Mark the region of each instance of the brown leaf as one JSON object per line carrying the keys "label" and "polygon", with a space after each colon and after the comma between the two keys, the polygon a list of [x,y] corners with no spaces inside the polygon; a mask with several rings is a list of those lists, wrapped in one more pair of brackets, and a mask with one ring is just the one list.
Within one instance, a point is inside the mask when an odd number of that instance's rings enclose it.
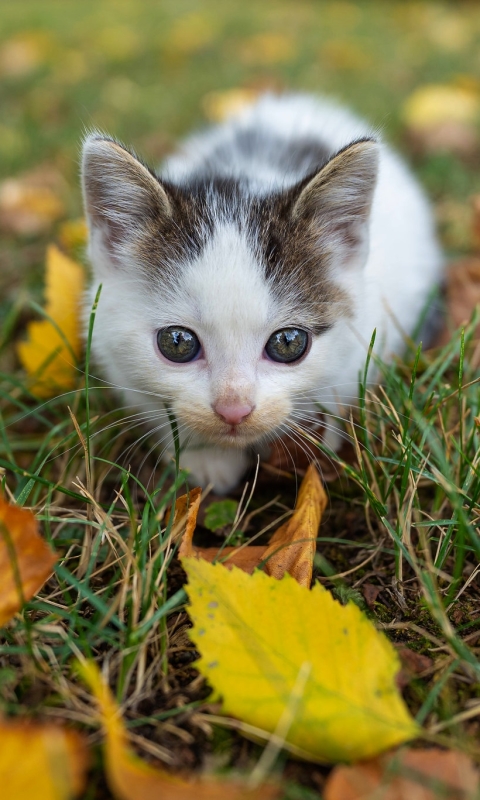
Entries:
{"label": "brown leaf", "polygon": [[[447,272],[446,281],[446,290],[447,312],[451,329],[455,329],[469,321],[476,306],[480,305],[480,257],[472,256],[461,259],[450,266]],[[451,335],[449,329],[444,329],[437,344],[442,345],[450,341]],[[475,338],[480,339],[480,326],[476,329]]]}
{"label": "brown leaf", "polygon": [[477,88],[459,83],[455,84],[424,85],[417,88],[404,104],[403,115],[412,144],[420,150],[428,152],[447,151],[455,153],[461,156],[470,157],[478,153],[479,143],[476,127],[480,113],[480,98]]}
{"label": "brown leaf", "polygon": [[0,625],[6,624],[22,605],[36,594],[50,575],[58,557],[40,536],[36,519],[31,511],[11,505],[0,496]]}
{"label": "brown leaf", "polygon": [[0,777],[1,795],[7,800],[67,800],[81,793],[85,786],[86,771],[89,761],[85,741],[76,731],[66,729],[54,724],[39,724],[22,720],[0,720]]}
{"label": "brown leaf", "polygon": [[434,663],[430,657],[416,652],[405,646],[398,646],[397,651],[401,661],[402,667],[400,671],[397,675],[397,684],[400,689],[405,688],[415,676],[420,674],[429,669]]}
{"label": "brown leaf", "polygon": [[295,511],[291,518],[279,528],[273,536],[262,558],[266,561],[265,568],[266,573],[279,579],[287,572],[303,586],[310,587],[312,577],[313,563],[316,547],[316,538],[322,515],[327,505],[327,497],[315,466],[311,464],[308,469],[299,490]]}
{"label": "brown leaf", "polygon": [[53,223],[62,217],[65,212],[65,208],[62,196],[65,190],[65,186],[61,175],[56,170],[49,166],[43,166],[35,170],[15,177],[9,178],[0,183],[0,224],[3,229],[16,235],[27,236],[37,235],[49,230]]}
{"label": "brown leaf", "polygon": [[187,557],[192,556],[212,562],[218,560],[229,568],[235,566],[251,574],[254,570],[265,562],[265,572],[275,578],[280,578],[287,572],[303,586],[310,587],[316,546],[316,538],[322,514],[327,504],[327,497],[315,466],[310,464],[299,490],[295,511],[290,519],[276,531],[268,545],[213,548],[196,547],[193,543],[193,538],[201,493],[201,489],[195,489],[177,500],[174,513],[174,527],[185,519],[185,527],[178,553],[179,557]]}
{"label": "brown leaf", "polygon": [[473,212],[472,235],[473,240],[476,252],[480,253],[480,194],[472,196],[471,200]]}
{"label": "brown leaf", "polygon": [[351,766],[338,766],[330,773],[324,792],[324,800],[366,800],[375,797],[388,800],[473,800],[480,785],[479,776],[470,758],[464,754],[456,751],[445,751],[435,748],[414,750],[406,749]]}
{"label": "brown leaf", "polygon": [[171,774],[140,759],[132,750],[129,743],[128,736],[120,711],[96,664],[91,661],[80,665],[81,673],[96,697],[106,737],[105,748],[105,768],[109,785],[117,800],[189,800],[257,800],[276,800],[279,796],[279,789],[274,783],[265,784],[253,790],[248,789],[243,783],[218,780],[211,776],[202,780],[195,779],[190,782]]}
{"label": "brown leaf", "polygon": [[371,610],[378,596],[382,590],[382,586],[374,585],[369,583],[365,583],[362,587],[362,592],[367,605]]}

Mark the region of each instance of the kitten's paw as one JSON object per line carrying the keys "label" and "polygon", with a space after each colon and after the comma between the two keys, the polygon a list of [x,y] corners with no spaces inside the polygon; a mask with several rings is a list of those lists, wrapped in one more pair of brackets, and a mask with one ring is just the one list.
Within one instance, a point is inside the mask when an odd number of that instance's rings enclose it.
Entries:
{"label": "kitten's paw", "polygon": [[243,451],[234,449],[230,450],[217,448],[206,448],[194,450],[187,450],[182,453],[180,460],[181,467],[188,470],[190,473],[189,484],[204,487],[213,484],[213,491],[218,494],[224,494],[237,485],[248,466],[249,462],[247,455]]}

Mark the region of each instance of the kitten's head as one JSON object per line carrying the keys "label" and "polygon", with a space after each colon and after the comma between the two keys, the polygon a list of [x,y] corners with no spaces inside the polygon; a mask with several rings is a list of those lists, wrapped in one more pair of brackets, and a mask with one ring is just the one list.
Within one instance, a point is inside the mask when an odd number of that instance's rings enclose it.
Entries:
{"label": "kitten's head", "polygon": [[339,371],[338,359],[342,359],[342,328],[353,313],[361,283],[361,269],[368,254],[368,221],[377,172],[377,144],[371,140],[356,141],[333,157],[322,168],[286,190],[262,196],[251,194],[235,179],[211,179],[178,185],[161,180],[131,153],[112,140],[92,134],[84,143],[83,184],[95,285],[103,285],[95,326],[94,353],[104,365],[109,381],[124,389],[136,405],[154,413],[168,403],[182,429],[196,434],[199,440],[243,447],[282,428],[297,401],[303,402],[317,386],[328,384]]}

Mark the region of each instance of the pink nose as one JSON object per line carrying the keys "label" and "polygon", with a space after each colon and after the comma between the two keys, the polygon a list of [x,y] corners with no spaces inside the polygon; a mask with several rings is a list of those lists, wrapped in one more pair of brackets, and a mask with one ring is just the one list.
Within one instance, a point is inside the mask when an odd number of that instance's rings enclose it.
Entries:
{"label": "pink nose", "polygon": [[245,404],[229,404],[220,402],[213,406],[215,412],[219,416],[229,425],[235,425],[239,424],[250,415],[253,410],[254,406]]}

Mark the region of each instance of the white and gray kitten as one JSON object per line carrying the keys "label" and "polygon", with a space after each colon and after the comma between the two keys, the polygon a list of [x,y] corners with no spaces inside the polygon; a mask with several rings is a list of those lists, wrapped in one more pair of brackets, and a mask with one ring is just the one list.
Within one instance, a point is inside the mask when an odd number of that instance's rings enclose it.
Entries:
{"label": "white and gray kitten", "polygon": [[225,493],[238,482],[252,457],[294,424],[302,425],[320,404],[333,414],[344,414],[357,400],[359,372],[363,369],[372,332],[377,328],[376,349],[385,359],[403,350],[404,334],[411,334],[433,286],[440,281],[443,266],[429,207],[420,188],[401,160],[352,114],[326,100],[297,95],[279,97],[266,95],[236,118],[187,140],[158,175],[115,141],[95,133],[86,138],[83,155],[83,187],[90,238],[89,250],[94,272],[89,303],[103,284],[94,330],[93,353],[111,384],[121,391],[129,407],[140,410],[167,455],[173,447],[166,407],[175,415],[182,444],[181,465],[192,472],[192,482]]}

